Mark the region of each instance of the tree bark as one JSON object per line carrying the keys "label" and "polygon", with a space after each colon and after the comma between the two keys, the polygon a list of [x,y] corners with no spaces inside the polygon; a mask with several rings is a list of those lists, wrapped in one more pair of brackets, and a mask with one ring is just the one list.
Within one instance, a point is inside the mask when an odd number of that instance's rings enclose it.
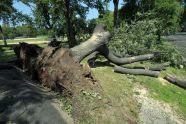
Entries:
{"label": "tree bark", "polygon": [[65,5],[65,9],[64,13],[67,25],[67,36],[69,44],[70,49],[71,48],[77,45],[78,44],[76,39],[75,36],[75,30],[72,17],[73,16],[73,12],[71,11],[73,11],[70,6],[72,6],[70,4],[70,0],[64,0]]}
{"label": "tree bark", "polygon": [[107,48],[105,44],[104,46],[100,47],[98,50],[100,53],[102,55],[106,58],[113,63],[117,65],[121,65],[128,64],[140,61],[148,60],[154,58],[154,54],[149,54],[136,56],[132,57],[124,58],[120,58],[114,55],[113,52],[108,49],[108,46]]}
{"label": "tree bark", "polygon": [[104,26],[102,25],[97,25],[95,29],[94,30],[93,34],[90,39],[89,39],[85,42],[84,42],[81,44],[72,48],[71,47],[71,52],[73,57],[76,62],[81,62],[82,59],[94,52],[100,47],[104,45],[109,39],[110,35],[110,33],[104,30]]}
{"label": "tree bark", "polygon": [[87,62],[90,67],[95,67],[95,62],[97,58],[97,56],[99,53],[100,52],[96,51],[94,52],[87,57],[88,59],[88,61]]}
{"label": "tree bark", "polygon": [[182,88],[186,89],[186,80],[181,79],[172,75],[169,75],[164,78],[165,79],[169,82],[174,84]]}
{"label": "tree bark", "polygon": [[4,34],[3,30],[0,24],[0,32],[2,35],[2,39],[4,43],[4,46],[7,46],[7,42],[5,37]]}
{"label": "tree bark", "polygon": [[141,66],[137,66],[127,67],[125,68],[134,69],[146,69],[154,71],[159,71],[166,70],[166,66],[167,68],[170,64],[170,62],[165,62],[167,63],[158,64],[147,67]]}
{"label": "tree bark", "polygon": [[159,72],[157,71],[153,71],[142,69],[130,69],[124,68],[120,66],[115,66],[114,68],[114,72],[116,72],[124,74],[140,75],[142,75],[154,77],[158,77],[159,76]]}
{"label": "tree bark", "polygon": [[118,8],[119,0],[113,0],[114,6],[114,33],[116,31],[118,22]]}

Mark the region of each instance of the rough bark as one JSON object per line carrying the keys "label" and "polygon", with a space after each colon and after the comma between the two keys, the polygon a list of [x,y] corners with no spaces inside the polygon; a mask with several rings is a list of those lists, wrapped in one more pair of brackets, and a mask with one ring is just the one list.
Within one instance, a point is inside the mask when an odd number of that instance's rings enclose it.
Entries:
{"label": "rough bark", "polygon": [[171,83],[172,83],[182,88],[186,89],[186,80],[184,80],[175,76],[171,75],[167,75],[164,79],[165,79]]}
{"label": "rough bark", "polygon": [[109,39],[110,35],[110,33],[104,30],[104,26],[102,25],[97,25],[93,33],[93,34],[90,39],[89,39],[85,42],[84,42],[81,44],[72,48],[71,47],[71,52],[73,57],[76,62],[81,62],[83,58],[87,57],[89,55],[105,44]]}
{"label": "rough bark", "polygon": [[113,0],[114,6],[114,33],[116,31],[118,22],[118,8],[119,0]]}
{"label": "rough bark", "polygon": [[87,57],[88,61],[87,62],[90,67],[95,67],[95,62],[97,58],[97,56],[99,53],[100,52],[96,51],[94,52]]}
{"label": "rough bark", "polygon": [[64,13],[67,25],[67,36],[69,44],[70,49],[71,48],[77,45],[77,41],[75,37],[75,29],[73,25],[74,25],[73,22],[72,18],[73,14],[73,12],[71,11],[73,11],[70,6],[70,0],[64,0],[65,9]]}
{"label": "rough bark", "polygon": [[4,43],[4,46],[7,46],[7,42],[5,37],[4,34],[3,30],[0,24],[0,32],[2,36],[2,39]]}
{"label": "rough bark", "polygon": [[170,62],[165,62],[167,63],[157,64],[147,67],[141,66],[135,66],[129,67],[131,66],[127,67],[125,68],[134,69],[146,69],[154,71],[159,71],[166,70],[166,67],[170,66]]}
{"label": "rough bark", "polygon": [[120,58],[114,55],[112,51],[108,49],[108,46],[107,48],[105,44],[104,46],[103,46],[98,50],[100,53],[102,55],[106,58],[111,62],[117,65],[121,65],[128,64],[140,61],[148,60],[154,58],[154,54],[149,54],[136,56],[132,57],[124,58]]}
{"label": "rough bark", "polygon": [[114,72],[116,72],[124,74],[138,75],[142,75],[154,77],[158,77],[159,76],[159,72],[158,71],[154,71],[142,69],[130,69],[124,68],[120,66],[115,66],[114,68]]}

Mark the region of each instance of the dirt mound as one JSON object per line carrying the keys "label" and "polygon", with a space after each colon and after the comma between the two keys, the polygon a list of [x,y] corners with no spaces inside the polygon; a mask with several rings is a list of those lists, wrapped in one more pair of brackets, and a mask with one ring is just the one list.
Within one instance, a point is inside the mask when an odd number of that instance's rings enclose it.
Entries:
{"label": "dirt mound", "polygon": [[61,48],[55,48],[49,47],[45,49],[44,49],[42,53],[37,59],[36,66],[37,71],[38,69],[38,74],[40,78],[39,80],[41,81],[43,85],[52,89],[55,90],[62,92],[67,92],[71,94],[73,94],[75,90],[74,88],[77,87],[73,85],[76,85],[82,86],[84,87],[88,87],[92,88],[99,87],[95,80],[93,78],[90,70],[87,69],[89,68],[84,68],[87,66],[82,66],[78,63],[75,63],[70,53],[71,53],[69,49]]}

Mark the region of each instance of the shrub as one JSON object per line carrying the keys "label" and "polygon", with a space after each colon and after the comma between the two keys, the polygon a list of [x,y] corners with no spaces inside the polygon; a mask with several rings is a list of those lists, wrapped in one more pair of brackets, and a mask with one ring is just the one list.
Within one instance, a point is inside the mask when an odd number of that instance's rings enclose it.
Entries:
{"label": "shrub", "polygon": [[149,52],[150,52],[151,47],[155,44],[156,44],[157,38],[157,34],[156,36],[157,29],[155,25],[156,20],[147,20],[143,21],[139,21],[130,25],[126,24],[128,23],[123,23],[123,26],[118,29],[118,30],[112,38],[109,44],[109,47],[116,53],[118,53],[124,56],[128,54],[131,55],[136,55],[143,54]]}
{"label": "shrub", "polygon": [[177,66],[182,63],[182,57],[180,53],[176,50],[176,48],[164,39],[162,37],[159,42],[158,39],[157,32],[158,30],[156,24],[158,23],[157,20],[142,20],[144,21],[139,21],[130,25],[129,25],[126,23],[122,24],[124,25],[118,29],[117,33],[114,34],[114,35],[109,43],[109,48],[113,50],[116,54],[120,54],[122,56],[132,56],[150,53],[158,52],[161,54],[153,61],[160,62],[165,62],[170,61],[173,66]]}

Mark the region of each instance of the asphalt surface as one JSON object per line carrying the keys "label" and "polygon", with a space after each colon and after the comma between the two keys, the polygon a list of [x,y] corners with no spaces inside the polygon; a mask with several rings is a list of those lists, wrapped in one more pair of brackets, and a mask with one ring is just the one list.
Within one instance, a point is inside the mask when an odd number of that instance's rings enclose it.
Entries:
{"label": "asphalt surface", "polygon": [[69,124],[73,123],[73,122],[72,118],[59,107],[58,101],[54,94],[48,92],[32,82],[31,80],[20,71],[17,69],[13,67],[8,65],[0,64],[0,124],[8,123],[25,124]]}
{"label": "asphalt surface", "polygon": [[186,60],[186,32],[180,32],[178,33],[177,33],[174,35],[167,36],[167,38],[170,42],[171,41],[172,44],[176,46]]}

